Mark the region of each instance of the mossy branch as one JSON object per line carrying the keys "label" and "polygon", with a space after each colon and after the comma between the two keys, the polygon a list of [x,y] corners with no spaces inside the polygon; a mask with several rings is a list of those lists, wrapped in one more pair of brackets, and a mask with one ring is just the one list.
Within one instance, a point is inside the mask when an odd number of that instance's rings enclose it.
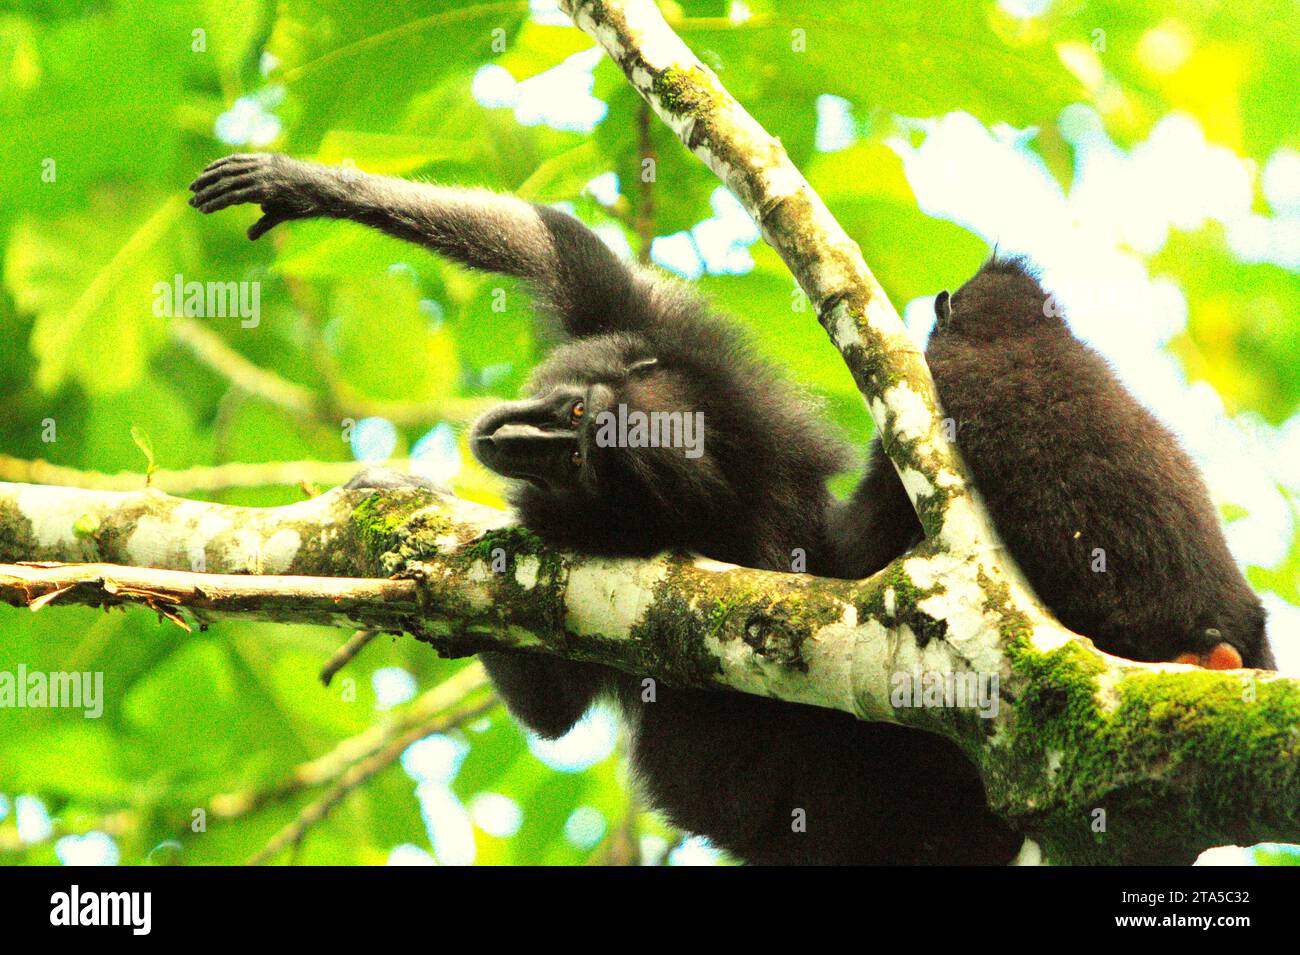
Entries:
{"label": "mossy branch", "polygon": [[[737,196],[808,295],[859,386],[927,536],[926,552],[898,561],[881,576],[897,578],[890,603],[909,594],[922,619],[877,618],[882,627],[893,625],[905,651],[879,654],[893,675],[913,664],[912,653],[947,674],[970,669],[1003,677],[1002,698],[1011,702],[1006,718],[970,731],[947,729],[982,767],[994,807],[1040,837],[1054,858],[1099,861],[1190,861],[1190,849],[1232,840],[1208,832],[1229,816],[1240,841],[1256,841],[1265,818],[1295,834],[1297,816],[1297,684],[1268,675],[1212,675],[1137,665],[1105,656],[1052,620],[1008,559],[955,448],[942,432],[940,407],[927,365],[853,242],[792,163],[778,140],[757,123],[674,33],[652,0],[560,0],[576,24],[596,40],[665,123]],[[1238,780],[1225,789],[1221,781],[1240,772],[1268,776],[1267,795],[1244,808]],[[853,682],[860,694],[869,682],[863,668]]]}
{"label": "mossy branch", "polygon": [[[429,492],[334,491],[284,508],[242,508],[173,498],[154,490],[122,493],[0,483],[0,592],[0,600],[53,613],[61,604],[141,605],[175,622],[210,626],[229,616],[410,632],[450,657],[499,648],[599,662],[669,684],[745,692],[847,711],[865,719],[899,722],[942,734],[956,741],[982,770],[993,806],[1062,861],[1185,862],[1210,845],[1300,838],[1300,684],[1270,673],[1195,671],[1185,666],[1140,664],[1105,656],[1040,614],[1009,616],[997,593],[981,597],[971,564],[926,546],[864,582],[738,568],[682,553],[645,560],[614,560],[549,549],[505,512]],[[979,675],[997,680],[989,711],[913,704],[898,694],[901,674]]]}

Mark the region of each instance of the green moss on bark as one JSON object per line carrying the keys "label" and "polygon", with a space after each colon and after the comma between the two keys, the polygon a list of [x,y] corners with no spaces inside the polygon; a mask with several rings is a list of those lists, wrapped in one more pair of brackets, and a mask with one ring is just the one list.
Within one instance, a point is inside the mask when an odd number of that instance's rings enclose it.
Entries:
{"label": "green moss on bark", "polygon": [[420,515],[420,521],[415,519],[417,514],[430,506],[436,499],[430,492],[416,489],[370,493],[354,506],[351,515],[352,530],[361,546],[363,556],[371,571],[388,576],[400,571],[402,563],[421,556],[420,540],[425,540],[432,549],[432,540],[450,527],[450,522],[439,518],[433,510]]}
{"label": "green moss on bark", "polygon": [[[912,628],[922,645],[933,639],[944,639],[947,633],[946,621],[937,620],[919,608],[919,603],[928,597],[943,591],[939,585],[923,589],[914,584],[904,568],[904,561],[895,561],[872,581],[873,589],[856,599],[859,619],[874,618],[891,625],[905,623]],[[892,613],[889,608],[892,599]],[[918,556],[925,555],[918,551]]]}
{"label": "green moss on bark", "polygon": [[697,66],[686,70],[668,68],[653,76],[651,88],[653,94],[662,107],[677,116],[688,115],[698,119],[709,115],[716,107],[726,103],[725,95],[713,90],[708,75]]}
{"label": "green moss on bark", "polygon": [[[1291,683],[1215,672],[1127,673],[1113,688],[1101,686],[1102,662],[1077,642],[1046,653],[1032,648],[1024,632],[1016,631],[1008,644],[1015,681],[1014,714],[1006,757],[1010,762],[993,800],[1005,811],[1027,806],[1019,820],[1056,861],[1093,864],[1182,863],[1193,861],[1200,846],[1295,837],[1300,828],[1300,732],[1279,728],[1300,727],[1300,694]],[[1260,764],[1278,767],[1265,786],[1260,786]],[[1035,765],[1047,767],[1039,780],[1026,778],[1024,768]],[[1255,702],[1242,705],[1247,693],[1255,694]]]}
{"label": "green moss on bark", "polygon": [[18,508],[15,496],[6,496],[0,511],[0,561],[11,562],[34,559],[36,548],[31,521],[22,515]]}
{"label": "green moss on bark", "polygon": [[503,551],[511,561],[520,556],[542,554],[545,550],[544,541],[536,534],[523,526],[511,526],[489,532],[467,547],[464,552],[468,557],[490,561],[494,559],[498,550]]}

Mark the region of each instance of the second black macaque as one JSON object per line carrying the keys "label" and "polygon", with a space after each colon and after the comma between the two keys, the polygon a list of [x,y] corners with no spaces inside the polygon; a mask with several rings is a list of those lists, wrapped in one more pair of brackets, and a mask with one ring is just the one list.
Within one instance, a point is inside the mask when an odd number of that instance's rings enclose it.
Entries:
{"label": "second black macaque", "polygon": [[[192,204],[206,213],[244,202],[262,206],[251,239],[286,220],[322,216],[361,222],[474,267],[523,277],[568,338],[533,375],[529,399],[500,405],[474,425],[470,445],[481,462],[512,481],[511,497],[523,523],[550,542],[604,555],[644,556],[672,546],[742,565],[788,572],[801,554],[811,574],[857,578],[877,571],[920,540],[920,528],[899,480],[876,442],[866,476],[850,501],[836,502],[825,483],[850,458],[805,394],[755,356],[741,335],[685,288],[622,262],[588,229],[566,213],[484,191],[442,188],[260,154],[218,159],[194,181]],[[1210,666],[1271,666],[1260,605],[1232,561],[1203,483],[1171,435],[1132,399],[1098,356],[1073,338],[1063,321],[1045,314],[1043,289],[1019,263],[994,260],[950,298],[941,294],[927,356],[960,447],[1004,541],[1041,597],[1065,624],[1111,652],[1145,660],[1194,660]],[[483,660],[513,715],[543,737],[562,736],[598,697],[618,702],[632,731],[631,761],[648,802],[675,823],[750,863],[1006,863],[1014,857],[1023,839],[989,811],[978,772],[953,743],[917,730],[858,721],[849,714],[733,693],[657,685],[647,703],[642,676],[550,657],[485,653]],[[599,413],[622,411],[700,416],[704,429],[697,446],[631,447],[597,440]],[[351,486],[387,488],[393,477],[362,473]]]}

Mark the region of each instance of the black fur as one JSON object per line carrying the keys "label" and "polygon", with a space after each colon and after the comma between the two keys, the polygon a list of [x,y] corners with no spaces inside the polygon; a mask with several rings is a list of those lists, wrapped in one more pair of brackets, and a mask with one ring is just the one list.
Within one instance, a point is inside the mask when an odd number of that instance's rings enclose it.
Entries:
{"label": "black fur", "polygon": [[[332,171],[276,156],[246,156],[217,161],[196,180],[194,204],[207,213],[238,202],[260,202],[265,216],[249,233],[255,238],[280,221],[314,215],[353,219],[472,265],[526,277],[572,338],[534,373],[537,394],[601,385],[632,408],[704,412],[704,456],[688,460],[679,449],[588,448],[569,488],[521,482],[512,495],[523,522],[549,540],[602,554],[642,555],[680,546],[723,561],[788,571],[795,548],[805,551],[810,573],[858,578],[876,571],[920,540],[920,528],[892,468],[876,443],[868,473],[849,502],[834,503],[824,484],[846,457],[807,399],[753,355],[737,333],[684,290],[623,265],[588,229],[564,214],[502,197]],[[1044,292],[1019,264],[993,261],[939,309],[944,318],[927,351],[945,406],[959,423],[958,440],[1001,533],[1038,591],[1065,623],[1111,650],[1143,659],[1164,659],[1206,644],[1205,630],[1216,628],[1256,665],[1268,665],[1259,605],[1232,564],[1200,480],[1170,436],[1126,394],[1097,357],[1072,338],[1059,320],[1041,317]],[[659,686],[655,703],[641,703],[639,678],[603,667],[555,659],[492,653],[482,657],[513,714],[543,736],[561,736],[601,694],[619,701],[634,729],[633,764],[651,802],[674,822],[750,862],[995,863],[1011,860],[1021,839],[988,811],[978,774],[954,745],[936,736],[887,724],[865,724],[843,713],[736,694]],[[1087,566],[1092,547],[1106,547],[1109,572],[1097,576]],[[793,831],[794,811],[806,813],[806,832]]]}
{"label": "black fur", "polygon": [[[1164,662],[1186,652],[1203,653],[1222,641],[1235,646],[1246,666],[1272,669],[1276,665],[1265,638],[1265,612],[1231,557],[1214,508],[1198,472],[1173,435],[1125,390],[1103,359],[1073,336],[1035,277],[1019,259],[990,261],[952,297],[950,314],[941,308],[926,353],[945,412],[956,424],[957,443],[1001,537],[1039,596],[1065,626],[1092,639],[1100,649],[1132,659]],[[873,448],[872,465],[849,510],[840,514],[837,533],[844,542],[842,574],[854,577],[872,573],[890,559],[889,550],[875,539],[919,540],[920,526],[877,441]]]}

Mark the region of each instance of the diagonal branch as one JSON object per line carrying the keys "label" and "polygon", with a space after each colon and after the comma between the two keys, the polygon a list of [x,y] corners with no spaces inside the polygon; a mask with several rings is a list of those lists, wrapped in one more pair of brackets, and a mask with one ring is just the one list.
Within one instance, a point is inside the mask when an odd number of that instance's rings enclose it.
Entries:
{"label": "diagonal branch", "polygon": [[974,496],[955,448],[942,432],[933,382],[927,365],[861,253],[787,155],[779,139],[771,135],[729,94],[713,71],[703,64],[671,29],[652,0],[561,0],[561,6],[579,27],[600,43],[639,93],[682,142],[728,186],[758,224],[765,240],[779,253],[807,295],[866,398],[890,455],[930,539],[941,535],[953,549],[978,551],[992,547],[997,538]]}
{"label": "diagonal branch", "polygon": [[292,821],[275,834],[267,844],[247,861],[248,866],[268,863],[286,848],[298,848],[312,827],[324,821],[337,805],[385,769],[396,763],[411,745],[435,733],[443,733],[462,726],[490,711],[500,703],[488,690],[473,692],[438,712],[387,736],[379,747],[346,767],[330,784],[323,794],[306,805]]}
{"label": "diagonal branch", "polygon": [[[298,765],[286,776],[270,787],[215,794],[209,802],[213,816],[223,820],[239,818],[310,789],[337,782],[355,765],[372,757],[419,728],[429,726],[472,697],[476,700],[490,696],[490,683],[482,665],[473,662],[401,708],[386,715],[382,721],[343,741],[322,755]],[[426,730],[417,740],[439,730]]]}

